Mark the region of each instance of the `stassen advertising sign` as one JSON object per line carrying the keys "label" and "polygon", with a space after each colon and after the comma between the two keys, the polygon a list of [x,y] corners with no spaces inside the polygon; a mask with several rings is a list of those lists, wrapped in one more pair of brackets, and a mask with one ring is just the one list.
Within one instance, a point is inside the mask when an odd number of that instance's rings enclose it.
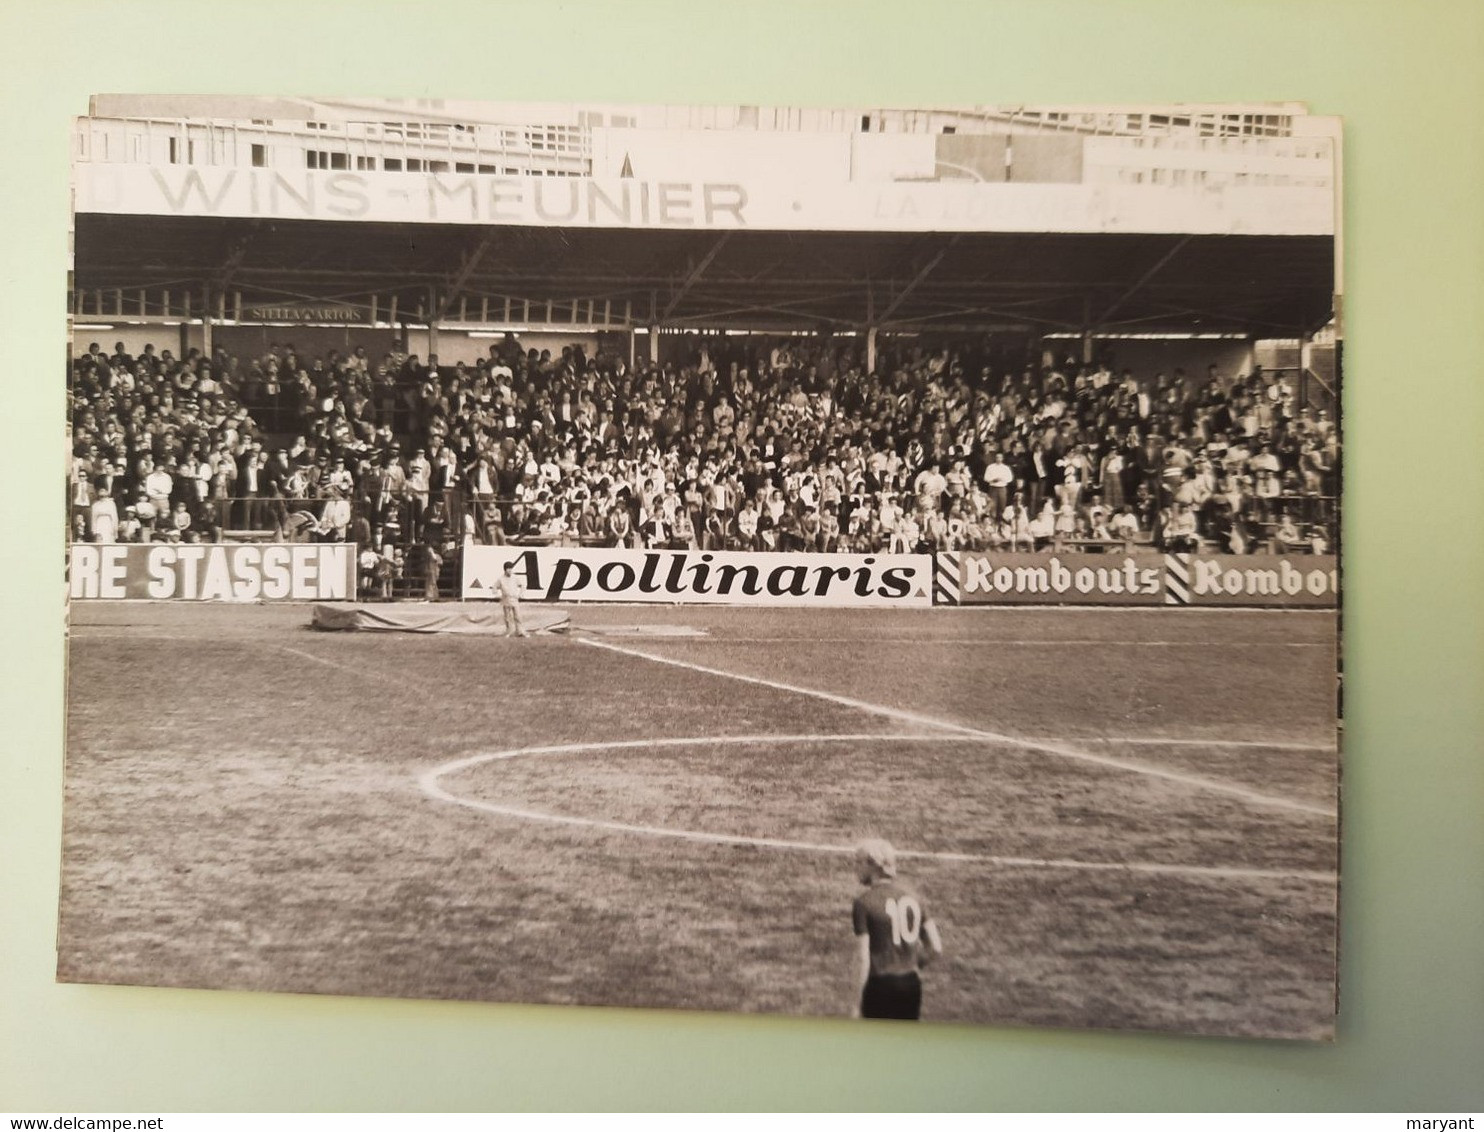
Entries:
{"label": "stassen advertising sign", "polygon": [[73,544],[69,549],[69,595],[74,600],[150,599],[212,601],[310,601],[351,600],[355,597],[356,557],[354,544],[260,544],[228,545],[206,544]]}
{"label": "stassen advertising sign", "polygon": [[1170,556],[1169,583],[1171,593],[1194,606],[1285,606],[1336,607],[1339,595],[1339,576],[1337,558],[1326,555],[1239,556],[1194,554]]}
{"label": "stassen advertising sign", "polygon": [[463,596],[467,599],[495,599],[497,582],[507,561],[514,564],[512,573],[524,585],[526,599],[546,601],[630,602],[728,605],[926,607],[931,606],[932,557],[927,555],[870,555],[719,552],[577,548],[533,548],[469,546],[464,551]]}
{"label": "stassen advertising sign", "polygon": [[[1055,604],[1073,603],[1158,605],[1164,602],[1164,567],[1159,557],[1114,554],[984,553],[957,553],[958,602],[965,605],[1018,603]],[[951,588],[940,587],[940,597],[952,600]]]}

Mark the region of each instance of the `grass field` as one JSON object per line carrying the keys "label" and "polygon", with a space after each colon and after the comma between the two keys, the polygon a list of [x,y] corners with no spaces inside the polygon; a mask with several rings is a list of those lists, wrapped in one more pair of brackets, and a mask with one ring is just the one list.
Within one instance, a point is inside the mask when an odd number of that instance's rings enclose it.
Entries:
{"label": "grass field", "polygon": [[59,973],[66,981],[845,1015],[852,999],[850,904],[857,887],[847,849],[866,834],[891,838],[943,931],[946,956],[926,974],[925,1019],[1314,1038],[1332,1034],[1336,948],[1335,620],[1333,614],[1178,610],[775,611],[719,608],[576,608],[571,634],[526,639],[313,633],[306,606],[77,604],[73,607]]}

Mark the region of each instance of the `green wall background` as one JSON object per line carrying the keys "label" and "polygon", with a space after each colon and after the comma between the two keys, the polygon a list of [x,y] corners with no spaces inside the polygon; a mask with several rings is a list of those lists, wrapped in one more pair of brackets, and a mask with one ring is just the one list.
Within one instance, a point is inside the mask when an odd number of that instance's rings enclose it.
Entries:
{"label": "green wall background", "polygon": [[[1484,67],[1484,7],[1469,2],[1060,0],[687,3],[662,0],[480,4],[257,0],[253,5],[72,0],[0,7],[7,61],[0,75],[0,196],[6,205],[0,292],[7,370],[0,422],[0,613],[6,643],[0,666],[0,1111],[470,1110],[543,1108],[1484,1109],[1484,760],[1480,736],[1481,379],[1477,330],[1484,305]],[[1047,1031],[925,1027],[908,1031],[820,1021],[67,986],[52,984],[61,787],[62,668],[61,503],[68,120],[100,90],[287,92],[533,99],[879,104],[1297,99],[1347,119],[1345,267],[1347,348],[1346,750],[1341,1031],[1330,1047]]]}

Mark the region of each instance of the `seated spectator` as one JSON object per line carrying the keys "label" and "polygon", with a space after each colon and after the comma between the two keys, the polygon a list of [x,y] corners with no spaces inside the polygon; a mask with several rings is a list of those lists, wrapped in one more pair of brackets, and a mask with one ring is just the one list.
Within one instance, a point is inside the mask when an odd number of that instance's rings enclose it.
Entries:
{"label": "seated spectator", "polygon": [[1272,536],[1271,544],[1275,553],[1296,553],[1307,549],[1300,531],[1292,515],[1285,511],[1280,516]]}
{"label": "seated spectator", "polygon": [[1172,506],[1169,517],[1163,528],[1164,549],[1169,552],[1176,553],[1196,552],[1199,548],[1199,540],[1195,516],[1186,503],[1177,501]]}
{"label": "seated spectator", "polygon": [[1057,509],[1055,503],[1050,499],[1046,499],[1043,503],[1041,511],[1030,520],[1027,528],[1033,542],[1032,549],[1039,550],[1051,545],[1056,536]]}

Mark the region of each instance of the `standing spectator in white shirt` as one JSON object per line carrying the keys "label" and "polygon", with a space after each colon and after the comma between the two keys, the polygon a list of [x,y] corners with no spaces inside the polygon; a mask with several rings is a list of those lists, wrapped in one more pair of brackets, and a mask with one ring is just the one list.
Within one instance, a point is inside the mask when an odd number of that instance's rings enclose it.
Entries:
{"label": "standing spectator in white shirt", "polygon": [[320,534],[326,541],[345,542],[352,519],[352,507],[349,499],[336,488],[332,488],[330,496],[327,500],[323,509],[318,529]]}
{"label": "standing spectator in white shirt", "polygon": [[937,464],[929,464],[916,478],[914,486],[920,509],[925,512],[941,511],[943,497],[947,489],[947,481]]}
{"label": "standing spectator in white shirt", "polygon": [[170,514],[170,499],[174,486],[174,480],[167,466],[156,466],[145,479],[145,491],[158,516]]}
{"label": "standing spectator in white shirt", "polygon": [[116,501],[108,491],[109,478],[101,476],[95,480],[95,497],[91,505],[91,524],[92,540],[97,543],[113,543],[119,541],[118,536],[119,519]]}
{"label": "standing spectator in white shirt", "polygon": [[409,507],[409,524],[414,537],[420,537],[429,501],[432,471],[432,467],[424,448],[417,448],[407,465],[406,490]]}
{"label": "standing spectator in white shirt", "polygon": [[992,514],[1001,516],[1007,507],[1010,488],[1014,481],[1014,473],[999,451],[995,451],[991,455],[983,475],[983,480],[989,493],[989,504]]}

